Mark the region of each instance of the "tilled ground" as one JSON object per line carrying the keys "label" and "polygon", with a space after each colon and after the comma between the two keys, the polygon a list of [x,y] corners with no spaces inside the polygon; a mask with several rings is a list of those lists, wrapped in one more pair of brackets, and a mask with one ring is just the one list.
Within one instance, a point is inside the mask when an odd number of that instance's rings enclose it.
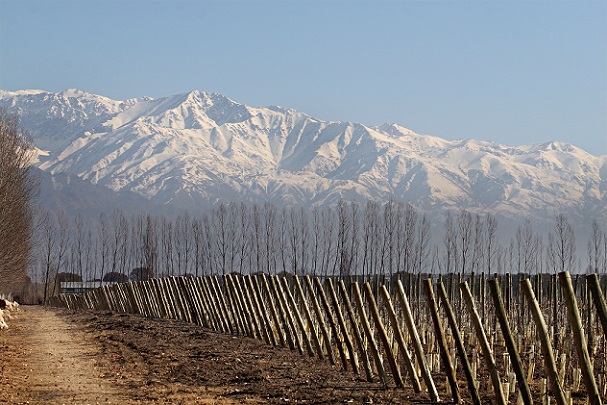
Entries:
{"label": "tilled ground", "polygon": [[219,402],[252,403],[300,403],[315,404],[338,403],[402,403],[423,402],[424,398],[410,389],[385,389],[378,384],[370,383],[329,363],[282,348],[273,347],[256,340],[240,336],[235,337],[210,331],[190,324],[167,320],[152,320],[134,316],[106,312],[97,314],[92,313],[66,314],[72,321],[81,325],[98,343],[101,367],[108,372],[104,377],[113,381],[134,393],[137,399],[145,400],[177,402],[193,402],[205,399]]}

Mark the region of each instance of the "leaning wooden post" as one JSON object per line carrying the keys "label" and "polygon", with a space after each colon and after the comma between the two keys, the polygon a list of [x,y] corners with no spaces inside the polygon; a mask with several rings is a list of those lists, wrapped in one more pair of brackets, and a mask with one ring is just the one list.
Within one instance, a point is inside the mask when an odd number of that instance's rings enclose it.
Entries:
{"label": "leaning wooden post", "polygon": [[348,351],[348,355],[353,369],[356,374],[359,373],[357,360],[356,357],[352,341],[348,333],[346,326],[345,320],[342,313],[341,314],[340,304],[335,291],[331,278],[327,278],[325,282],[328,292],[333,304],[333,308],[343,337],[344,342]]}
{"label": "leaning wooden post", "polygon": [[256,336],[261,340],[263,339],[263,334],[260,319],[257,314],[256,307],[252,299],[244,276],[238,276],[234,279],[236,282],[236,287],[243,300],[243,302],[248,309],[246,312],[248,313],[250,322],[252,323],[252,328],[254,331]]}
{"label": "leaning wooden post", "polygon": [[524,294],[528,302],[530,310],[534,319],[540,340],[544,361],[545,367],[557,405],[567,405],[568,403],[562,389],[559,378],[553,351],[545,321],[538,303],[535,297],[532,286],[529,280],[525,279],[522,284]]}
{"label": "leaning wooden post", "polygon": [[604,335],[607,337],[607,305],[603,294],[600,285],[599,279],[597,274],[593,273],[586,276],[589,287],[593,296],[593,298],[601,323]]}
{"label": "leaning wooden post", "polygon": [[381,356],[375,340],[373,332],[369,323],[360,291],[358,285],[355,281],[352,285],[352,289],[360,317],[361,322],[370,347],[371,352],[375,361],[376,367],[379,373],[383,383],[387,386],[388,380],[382,362]]}
{"label": "leaning wooden post", "polygon": [[441,320],[439,314],[433,288],[433,283],[431,278],[429,278],[424,281],[424,287],[426,294],[434,327],[437,337],[437,341],[439,345],[441,359],[443,363],[450,387],[452,396],[454,403],[461,403],[461,398],[457,384],[457,380],[456,371],[452,364]]}
{"label": "leaning wooden post", "polygon": [[322,285],[319,278],[315,276],[314,280],[314,284],[319,294],[321,303],[326,314],[338,351],[344,370],[348,370],[348,360],[343,347],[342,342],[339,336],[339,330],[338,332],[336,321],[331,310],[326,294]]}
{"label": "leaning wooden post", "polygon": [[601,405],[601,398],[594,378],[592,362],[589,355],[581,319],[578,308],[577,302],[573,288],[569,271],[559,272],[559,279],[568,310],[570,324],[574,337],[574,341],[581,369],[585,387],[589,397],[589,402],[593,405]]}
{"label": "leaning wooden post", "polygon": [[236,321],[239,333],[246,335],[251,336],[248,326],[247,320],[233,284],[232,282],[231,275],[228,274],[223,276],[223,279],[230,304],[234,318]]}
{"label": "leaning wooden post", "polygon": [[269,306],[273,305],[269,296],[266,303],[264,300],[264,295],[265,275],[256,275],[252,280],[254,287],[255,293],[259,302],[260,308],[264,309],[266,310],[262,310],[262,314],[267,331],[269,335],[270,341],[273,346],[278,346],[280,343],[274,329],[272,322],[273,317],[273,313],[272,308],[269,312],[266,308]]}
{"label": "leaning wooden post", "polygon": [[265,274],[260,274],[261,280],[260,282],[265,294],[268,301],[267,304],[269,308],[273,323],[273,332],[278,338],[278,343],[282,346],[286,346],[287,342],[285,336],[282,332],[282,328],[279,317],[279,314],[277,310],[278,304],[275,299],[269,285],[268,278]]}
{"label": "leaning wooden post", "polygon": [[530,390],[522,366],[521,360],[514,340],[511,331],[504,307],[504,306],[497,277],[489,281],[491,294],[493,299],[497,317],[499,321],[503,337],[510,356],[512,366],[518,381],[520,392],[525,405],[531,405],[533,402]]}
{"label": "leaning wooden post", "polygon": [[472,371],[458,325],[451,304],[444,286],[440,279],[438,282],[438,288],[439,296],[442,302],[446,312],[449,325],[452,331],[458,354],[462,364],[467,381],[470,393],[474,404],[479,405],[481,404],[476,380],[472,374]]}
{"label": "leaning wooden post", "polygon": [[367,381],[372,382],[374,380],[369,359],[365,348],[363,342],[356,318],[345,285],[344,281],[342,280],[338,283],[340,291],[346,310],[346,312],[350,321],[351,328],[362,360],[366,375]]}
{"label": "leaning wooden post", "polygon": [[405,366],[413,384],[414,391],[417,393],[421,392],[421,385],[418,377],[410,354],[404,339],[398,320],[396,313],[394,309],[390,295],[385,285],[382,285],[380,291],[382,295],[382,299],[384,300],[384,306],[386,309],[394,332],[394,336],[398,344],[400,350],[402,351],[405,362]]}
{"label": "leaning wooden post", "polygon": [[262,336],[264,340],[267,344],[272,344],[271,335],[271,325],[266,320],[267,312],[263,310],[258,297],[257,290],[254,284],[253,277],[256,276],[246,275],[245,278],[246,288],[248,289],[255,313],[258,320]]}
{"label": "leaning wooden post", "polygon": [[411,311],[408,299],[403,286],[401,280],[397,280],[397,295],[409,334],[412,338],[416,357],[420,367],[423,379],[428,390],[432,402],[440,402],[440,398],[434,382],[431,375],[426,359],[420,337],[417,331]]}
{"label": "leaning wooden post", "polygon": [[320,330],[321,330],[323,337],[327,354],[332,365],[335,365],[336,363],[335,357],[332,349],[330,336],[325,323],[319,303],[314,290],[310,276],[306,275],[304,278],[312,303],[314,311],[318,321]]}
{"label": "leaning wooden post", "polygon": [[292,310],[293,315],[301,332],[301,336],[307,350],[309,356],[312,357],[314,356],[314,351],[310,339],[306,330],[304,322],[294,297],[290,289],[287,278],[282,278],[283,290],[288,301],[289,306]]}
{"label": "leaning wooden post", "polygon": [[272,277],[272,282],[274,283],[276,292],[282,309],[284,313],[284,318],[287,323],[285,327],[294,345],[294,349],[295,347],[301,355],[304,351],[302,343],[298,333],[294,318],[289,307],[283,290],[281,281],[279,276]]}
{"label": "leaning wooden post", "polygon": [[295,350],[298,341],[292,332],[291,332],[289,320],[287,314],[280,296],[280,293],[277,286],[276,279],[277,276],[270,276],[268,279],[268,283],[271,288],[273,294],[275,299],[276,305],[286,339],[286,342],[291,350]]}
{"label": "leaning wooden post", "polygon": [[225,295],[222,290],[219,278],[215,275],[210,277],[209,282],[209,286],[211,290],[215,303],[219,305],[221,312],[224,316],[222,317],[227,324],[231,333],[236,334],[238,333],[238,324],[236,316],[231,305],[229,305],[229,294],[227,300],[225,299]]}
{"label": "leaning wooden post", "polygon": [[294,283],[297,293],[300,298],[301,302],[301,307],[303,308],[309,330],[312,337],[312,341],[319,358],[324,360],[325,358],[320,340],[314,324],[312,316],[310,312],[304,292],[301,286],[300,279],[299,277],[294,277]]}
{"label": "leaning wooden post", "polygon": [[383,324],[370,284],[367,282],[364,286],[367,297],[367,301],[369,304],[369,309],[376,325],[376,330],[381,340],[395,383],[397,387],[402,387],[403,385],[402,377],[394,355]]}
{"label": "leaning wooden post", "polygon": [[483,351],[489,370],[497,402],[501,405],[506,405],[506,401],[503,392],[498,370],[493,354],[482,325],[482,322],[478,314],[472,295],[466,281],[460,284],[461,290],[473,323],[477,337]]}
{"label": "leaning wooden post", "polygon": [[223,309],[219,303],[215,299],[212,287],[212,280],[208,277],[202,277],[197,280],[203,297],[203,304],[205,304],[211,320],[211,326],[213,326],[216,331],[222,331],[227,333],[231,333],[231,326],[228,314],[223,312]]}

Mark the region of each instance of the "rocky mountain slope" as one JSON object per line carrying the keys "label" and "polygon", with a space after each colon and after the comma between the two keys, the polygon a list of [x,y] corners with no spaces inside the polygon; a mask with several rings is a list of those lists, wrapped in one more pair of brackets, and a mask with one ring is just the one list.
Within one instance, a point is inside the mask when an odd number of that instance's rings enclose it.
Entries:
{"label": "rocky mountain slope", "polygon": [[396,199],[410,202],[424,211],[446,208],[467,208],[474,211],[488,210],[510,218],[530,217],[551,218],[558,212],[566,212],[587,222],[593,218],[607,219],[607,155],[594,156],[572,145],[555,142],[534,145],[510,146],[475,140],[445,140],[437,137],[417,134],[396,124],[369,126],[354,123],[321,121],[295,110],[278,107],[255,108],[237,103],[221,95],[197,91],[155,99],[147,97],[120,101],[73,89],[58,93],[30,90],[15,92],[0,91],[0,105],[20,116],[23,127],[29,131],[39,151],[36,166],[47,173],[74,175],[115,192],[134,192],[157,204],[192,209],[208,207],[219,201],[238,200],[310,205],[330,204],[340,199]]}

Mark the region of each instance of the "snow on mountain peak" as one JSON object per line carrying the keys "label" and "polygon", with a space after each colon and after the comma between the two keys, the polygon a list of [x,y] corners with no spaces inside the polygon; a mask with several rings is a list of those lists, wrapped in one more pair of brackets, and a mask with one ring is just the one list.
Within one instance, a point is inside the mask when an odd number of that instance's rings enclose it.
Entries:
{"label": "snow on mountain peak", "polygon": [[0,98],[13,96],[26,95],[34,95],[42,93],[45,93],[45,91],[36,89],[24,89],[26,90],[8,91],[4,90],[0,90]]}
{"label": "snow on mountain peak", "polygon": [[74,98],[86,96],[92,95],[91,94],[79,89],[75,88],[71,88],[63,91],[58,94],[65,97],[74,97]]}
{"label": "snow on mountain peak", "polygon": [[[117,101],[75,89],[58,93],[29,91],[0,93],[0,104],[20,115],[23,124],[30,132],[37,147],[48,152],[36,165],[52,173],[66,172],[114,189],[136,192],[160,204],[189,201],[190,208],[209,205],[220,199],[283,203],[318,204],[335,200],[345,193],[352,198],[397,199],[411,202],[422,209],[449,208],[492,209],[514,217],[551,214],[550,206],[567,207],[583,216],[607,217],[607,156],[593,156],[571,145],[558,142],[516,147],[475,140],[448,141],[434,136],[420,135],[395,123],[372,127],[345,122],[322,121],[297,111],[280,107],[255,108],[237,103],[220,94],[195,91],[161,98],[146,97]],[[174,199],[177,194],[190,197]]]}

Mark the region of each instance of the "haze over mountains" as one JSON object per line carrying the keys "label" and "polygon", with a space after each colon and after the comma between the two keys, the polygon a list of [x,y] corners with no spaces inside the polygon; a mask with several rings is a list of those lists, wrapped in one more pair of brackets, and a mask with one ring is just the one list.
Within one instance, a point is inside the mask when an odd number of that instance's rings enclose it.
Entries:
{"label": "haze over mountains", "polygon": [[437,137],[417,134],[397,124],[370,126],[355,123],[322,121],[295,110],[278,107],[256,108],[237,103],[221,95],[197,91],[155,99],[147,97],[120,101],[72,89],[58,93],[30,90],[12,92],[0,91],[0,105],[19,115],[23,127],[30,133],[39,152],[35,165],[43,171],[56,176],[72,175],[118,193],[136,193],[155,205],[194,210],[211,206],[219,201],[272,202],[276,204],[297,204],[312,206],[334,203],[338,200],[394,199],[409,202],[422,211],[466,208],[476,212],[491,211],[499,217],[517,219],[528,217],[541,221],[552,221],[556,213],[564,212],[580,224],[587,224],[594,219],[607,221],[607,155],[595,156],[572,145],[557,142],[520,146],[509,146],[475,140],[445,140]]}

